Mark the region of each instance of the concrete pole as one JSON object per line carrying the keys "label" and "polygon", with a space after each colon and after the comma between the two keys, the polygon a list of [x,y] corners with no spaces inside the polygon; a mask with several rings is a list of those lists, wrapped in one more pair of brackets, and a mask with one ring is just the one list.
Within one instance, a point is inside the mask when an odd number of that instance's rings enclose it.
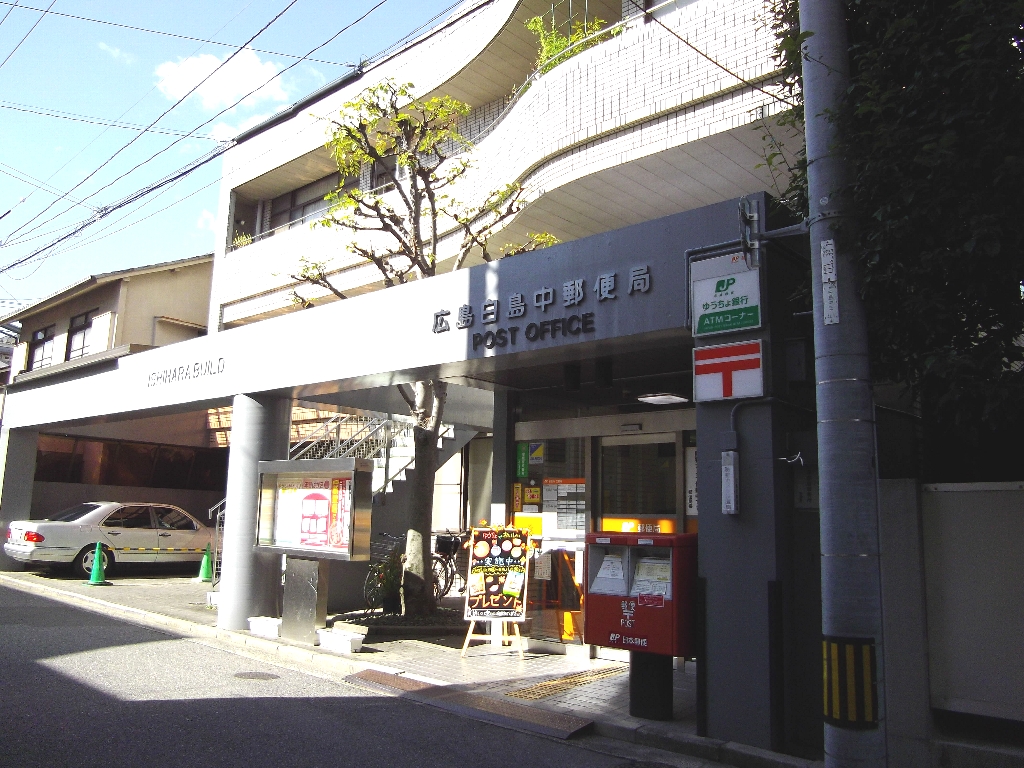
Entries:
{"label": "concrete pole", "polygon": [[[837,126],[827,116],[838,112],[849,83],[848,45],[843,0],[801,0],[800,31],[812,33],[802,47],[807,150],[817,397],[821,544],[823,647],[826,677],[824,742],[826,768],[886,765],[885,710],[876,465],[872,395],[865,310],[859,294],[860,276],[855,260],[856,238],[848,194],[849,172],[845,158],[835,153]],[[863,661],[873,658],[875,670],[864,673]],[[868,714],[877,724],[865,723]],[[871,711],[863,710],[866,697]],[[853,674],[846,673],[853,660]]]}
{"label": "concrete pole", "polygon": [[[0,542],[5,540],[9,523],[15,520],[22,520],[30,518],[37,450],[38,432],[34,430],[18,429],[14,430],[5,427],[0,432],[0,504]],[[22,571],[22,564],[6,555],[0,547],[0,570],[13,571]]]}
{"label": "concrete pole", "polygon": [[229,456],[218,626],[227,629],[248,629],[248,617],[276,615],[280,576],[279,557],[254,552],[258,510],[258,461],[287,459],[291,399],[272,396],[236,395],[233,401],[231,443]]}

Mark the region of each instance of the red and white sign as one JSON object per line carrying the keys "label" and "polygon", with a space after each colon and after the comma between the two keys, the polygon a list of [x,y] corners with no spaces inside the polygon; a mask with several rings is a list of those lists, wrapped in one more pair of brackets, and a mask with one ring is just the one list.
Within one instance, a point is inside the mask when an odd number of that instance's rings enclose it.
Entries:
{"label": "red and white sign", "polygon": [[694,348],[694,401],[699,402],[725,399],[759,397],[763,394],[762,349],[760,340]]}

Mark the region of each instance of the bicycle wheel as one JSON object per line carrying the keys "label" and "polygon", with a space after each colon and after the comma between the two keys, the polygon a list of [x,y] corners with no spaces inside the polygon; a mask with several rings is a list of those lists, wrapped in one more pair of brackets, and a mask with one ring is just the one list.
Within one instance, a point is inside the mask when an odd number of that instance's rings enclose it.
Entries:
{"label": "bicycle wheel", "polygon": [[435,599],[439,601],[447,594],[451,586],[450,576],[445,559],[436,554],[432,556],[433,587]]}
{"label": "bicycle wheel", "polygon": [[370,565],[364,584],[363,590],[364,600],[368,609],[372,610],[382,606],[383,600],[383,571],[379,563],[375,563]]}

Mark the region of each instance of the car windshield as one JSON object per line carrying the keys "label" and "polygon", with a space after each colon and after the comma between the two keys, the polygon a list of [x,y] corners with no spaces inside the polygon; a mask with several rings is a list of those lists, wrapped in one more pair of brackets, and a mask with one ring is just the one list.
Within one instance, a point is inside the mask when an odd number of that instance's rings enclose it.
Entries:
{"label": "car windshield", "polygon": [[47,521],[53,521],[72,522],[78,520],[102,505],[95,503],[81,503],[65,510],[54,516],[46,518]]}

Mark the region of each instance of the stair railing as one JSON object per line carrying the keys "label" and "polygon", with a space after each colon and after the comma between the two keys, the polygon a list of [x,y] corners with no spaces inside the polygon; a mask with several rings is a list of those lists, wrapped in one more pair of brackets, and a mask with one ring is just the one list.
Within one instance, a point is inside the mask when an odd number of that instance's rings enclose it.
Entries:
{"label": "stair railing", "polygon": [[[385,478],[383,483],[373,489],[373,495],[384,492],[392,482],[400,477],[409,467],[415,463],[415,455],[410,457],[396,469],[391,472],[391,460],[389,454],[385,469]],[[448,424],[442,424],[438,435],[439,441],[455,437],[454,425]],[[401,434],[407,436],[411,436],[413,432],[413,424],[405,422],[395,422],[401,425]]]}
{"label": "stair railing", "polygon": [[289,452],[289,459],[301,459],[317,445],[327,440],[329,434],[333,431],[337,434],[342,426],[351,418],[351,414],[337,414],[317,428],[313,433],[301,441],[292,446]]}
{"label": "stair railing", "polygon": [[226,497],[208,510],[208,517],[214,524],[214,536],[212,556],[212,575],[211,590],[216,590],[220,580],[221,574],[221,558],[220,548],[224,523],[226,506]]}

